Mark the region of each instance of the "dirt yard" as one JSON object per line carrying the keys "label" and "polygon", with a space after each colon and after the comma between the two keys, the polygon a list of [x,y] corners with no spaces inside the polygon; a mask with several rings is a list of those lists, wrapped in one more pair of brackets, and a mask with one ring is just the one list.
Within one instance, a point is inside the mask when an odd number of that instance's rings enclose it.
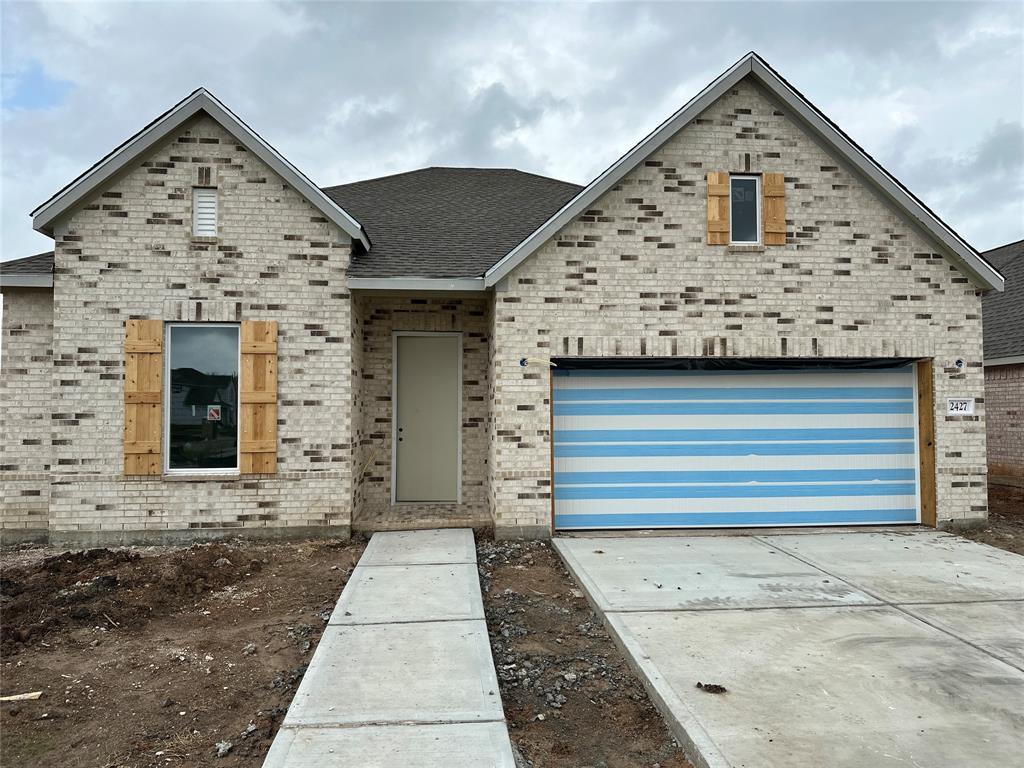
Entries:
{"label": "dirt yard", "polygon": [[491,644],[512,741],[520,752],[521,767],[562,768],[569,766],[602,766],[606,768],[690,768],[657,710],[550,546],[543,542],[478,542],[478,560]]}
{"label": "dirt yard", "polygon": [[0,643],[2,647],[0,694],[43,691],[39,700],[0,704],[0,752],[4,766],[63,768],[128,768],[214,765],[225,768],[260,766],[340,592],[363,549],[363,543],[319,541],[281,543],[232,542],[181,547],[152,547],[65,553],[52,549],[7,550],[0,558]]}
{"label": "dirt yard", "polygon": [[1024,488],[1017,488],[1006,486],[990,485],[988,490],[989,518],[986,525],[982,528],[964,533],[966,537],[1018,554],[1024,555]]}

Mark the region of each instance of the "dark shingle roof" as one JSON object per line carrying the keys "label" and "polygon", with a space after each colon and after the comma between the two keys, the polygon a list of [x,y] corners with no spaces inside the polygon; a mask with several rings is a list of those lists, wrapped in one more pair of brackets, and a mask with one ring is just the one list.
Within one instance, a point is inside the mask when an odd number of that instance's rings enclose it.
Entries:
{"label": "dark shingle roof", "polygon": [[28,274],[45,275],[52,274],[54,269],[54,252],[51,251],[0,263],[0,274]]}
{"label": "dark shingle roof", "polygon": [[1003,274],[1005,281],[1005,290],[1001,293],[991,291],[983,297],[984,358],[989,359],[1024,355],[1024,239],[983,253],[984,258]]}
{"label": "dark shingle roof", "polygon": [[444,278],[479,277],[581,190],[581,186],[510,169],[442,168],[435,167],[327,188],[323,191],[363,225],[372,243],[371,251],[353,257],[349,273],[353,277],[417,277]]}

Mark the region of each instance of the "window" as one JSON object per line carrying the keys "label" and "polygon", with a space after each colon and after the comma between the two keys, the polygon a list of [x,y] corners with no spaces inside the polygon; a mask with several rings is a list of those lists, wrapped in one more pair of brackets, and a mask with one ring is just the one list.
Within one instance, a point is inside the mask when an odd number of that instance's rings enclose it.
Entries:
{"label": "window", "polygon": [[218,213],[217,188],[210,188],[194,187],[193,192],[193,235],[197,237],[217,237]]}
{"label": "window", "polygon": [[760,179],[756,176],[731,176],[730,181],[730,241],[734,244],[759,244],[761,227],[760,192]]}
{"label": "window", "polygon": [[240,350],[238,325],[193,323],[189,324],[168,324],[166,349],[165,452],[168,472],[235,472],[239,470],[238,430]]}

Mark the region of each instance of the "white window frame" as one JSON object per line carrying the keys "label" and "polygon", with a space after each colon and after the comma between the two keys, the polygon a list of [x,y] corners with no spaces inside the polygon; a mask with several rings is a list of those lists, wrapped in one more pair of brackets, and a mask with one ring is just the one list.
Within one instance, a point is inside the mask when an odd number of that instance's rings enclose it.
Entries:
{"label": "white window frame", "polygon": [[[169,322],[165,324],[163,386],[163,437],[162,441],[163,463],[163,471],[165,475],[201,475],[234,477],[240,475],[241,437],[242,428],[241,415],[242,366],[241,361],[241,323]],[[237,418],[236,431],[236,463],[234,468],[171,468],[169,446],[171,398],[171,329],[177,327],[195,328],[206,327],[227,327],[237,330],[237,345],[238,353],[237,364],[238,378],[236,410]]]}
{"label": "white window frame", "polygon": [[[192,233],[193,237],[201,237],[214,238],[218,236],[219,228],[219,215],[220,211],[218,191],[216,187],[208,187],[194,186],[192,189]],[[200,193],[208,192],[212,193],[214,204],[214,215],[213,230],[212,234],[199,231],[198,212],[198,203],[197,199]]]}
{"label": "white window frame", "polygon": [[[391,488],[390,500],[392,506],[415,505],[431,507],[449,507],[462,504],[463,456],[463,438],[462,434],[463,414],[463,361],[464,349],[463,332],[404,331],[394,331],[392,335],[391,440],[391,466],[390,470]],[[456,497],[455,501],[403,501],[397,499],[397,472],[398,412],[398,378],[399,374],[398,355],[398,338],[404,336],[435,337],[439,336],[454,337],[458,340],[457,374],[458,404],[457,414]]]}
{"label": "white window frame", "polygon": [[[763,225],[762,220],[763,213],[762,180],[760,175],[752,174],[731,174],[729,188],[729,227],[730,245],[761,245],[763,240],[762,229]],[[753,179],[755,183],[755,205],[757,222],[756,227],[756,239],[749,241],[737,241],[733,239],[733,226],[734,220],[732,206],[733,202],[732,183],[734,179],[739,180]]]}

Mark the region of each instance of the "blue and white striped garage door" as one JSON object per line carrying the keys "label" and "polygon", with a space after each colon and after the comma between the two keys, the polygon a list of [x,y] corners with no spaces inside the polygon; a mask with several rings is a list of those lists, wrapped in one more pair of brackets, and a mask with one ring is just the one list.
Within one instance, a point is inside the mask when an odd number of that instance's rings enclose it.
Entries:
{"label": "blue and white striped garage door", "polygon": [[554,484],[556,529],[893,524],[919,522],[916,381],[912,365],[898,369],[837,371],[805,370],[768,371],[554,370]]}

